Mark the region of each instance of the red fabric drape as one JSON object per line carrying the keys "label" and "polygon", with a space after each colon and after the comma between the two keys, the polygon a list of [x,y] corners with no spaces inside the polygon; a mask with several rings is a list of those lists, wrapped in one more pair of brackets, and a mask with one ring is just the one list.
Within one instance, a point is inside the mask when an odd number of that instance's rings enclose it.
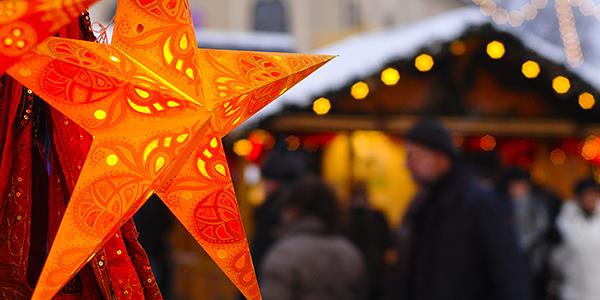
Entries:
{"label": "red fabric drape", "polygon": [[[49,107],[24,87],[6,75],[0,82],[0,163],[0,299],[28,299],[42,267],[49,248],[57,231],[70,194],[74,187],[88,152],[92,140],[90,135],[57,111]],[[145,252],[137,240],[137,231],[131,219],[106,243],[104,247],[54,299],[162,299]],[[88,15],[83,15],[80,20],[62,29],[60,36],[79,39],[92,40]]]}

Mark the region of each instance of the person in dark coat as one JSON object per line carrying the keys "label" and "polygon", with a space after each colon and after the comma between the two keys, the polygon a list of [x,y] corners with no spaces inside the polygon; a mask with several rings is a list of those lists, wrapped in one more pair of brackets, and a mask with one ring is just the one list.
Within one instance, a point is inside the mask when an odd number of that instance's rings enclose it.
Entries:
{"label": "person in dark coat", "polygon": [[279,232],[280,237],[267,253],[260,268],[262,276],[260,283],[263,299],[268,300],[365,300],[366,289],[364,261],[358,249],[347,239],[338,232],[340,213],[335,193],[332,188],[320,179],[309,177],[298,181],[291,186],[285,197],[283,225]]}
{"label": "person in dark coat", "polygon": [[436,120],[423,120],[413,127],[406,135],[407,145],[407,165],[420,188],[418,195],[412,204],[404,221],[403,229],[408,243],[403,295],[394,299],[425,300],[442,300],[446,299],[467,300],[523,300],[529,297],[527,273],[525,259],[519,248],[507,203],[496,198],[490,190],[482,188],[472,176],[460,166],[450,133]]}
{"label": "person in dark coat", "polygon": [[169,209],[155,194],[141,207],[134,217],[139,232],[139,242],[143,247],[147,254],[157,282],[163,294],[166,298],[170,297],[172,290],[172,270],[173,272],[172,247],[168,239],[175,222]]}
{"label": "person in dark coat", "polygon": [[[254,211],[255,230],[250,245],[253,262],[255,266],[260,266],[266,253],[276,240],[276,231],[281,225],[282,219],[283,201],[282,197],[287,187],[288,186],[303,175],[305,171],[304,164],[300,155],[294,152],[289,152],[284,149],[276,148],[267,156],[263,164],[262,173],[265,183],[266,200]],[[261,276],[260,270],[256,270],[259,280]]]}
{"label": "person in dark coat", "polygon": [[343,233],[362,253],[366,263],[367,269],[368,293],[369,299],[375,300],[380,299],[383,288],[385,267],[386,265],[385,260],[386,254],[392,247],[392,237],[386,217],[381,211],[375,210],[370,207],[366,187],[364,183],[355,183],[350,197],[350,206],[348,210],[346,221],[343,227]]}
{"label": "person in dark coat", "polygon": [[560,206],[561,201],[549,191],[537,186],[532,182],[529,172],[523,169],[513,166],[504,171],[498,183],[498,192],[501,197],[509,202],[512,207],[513,218],[520,246],[527,258],[533,298],[538,299],[549,299],[551,290],[550,263],[550,254],[552,250],[558,243],[558,233],[555,223],[558,212],[557,205]]}

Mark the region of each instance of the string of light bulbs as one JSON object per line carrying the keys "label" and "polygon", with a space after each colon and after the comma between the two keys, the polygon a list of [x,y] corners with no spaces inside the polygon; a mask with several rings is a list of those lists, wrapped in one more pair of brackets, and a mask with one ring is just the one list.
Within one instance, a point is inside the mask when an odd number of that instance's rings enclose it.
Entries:
{"label": "string of light bulbs", "polygon": [[548,0],[531,0],[517,9],[508,10],[500,6],[493,0],[473,0],[473,2],[479,6],[481,11],[485,15],[490,16],[497,24],[509,24],[516,27],[521,25],[526,21],[534,20],[537,16],[539,11],[545,8],[548,4]]}
{"label": "string of light bulbs", "polygon": [[[567,61],[570,65],[575,66],[581,65],[584,59],[580,41],[576,26],[575,17],[573,13],[573,8],[577,7],[583,16],[594,16],[600,20],[600,5],[595,4],[592,0],[555,0],[555,7],[557,19]],[[531,0],[517,9],[508,10],[500,6],[493,0],[471,0],[480,7],[481,12],[485,15],[490,16],[495,23],[500,24],[508,24],[514,27],[520,26],[526,21],[530,21],[536,18],[539,11],[548,6],[548,0]]]}
{"label": "string of light bulbs", "polygon": [[600,4],[595,4],[593,0],[570,0],[567,2],[573,6],[578,8],[582,15],[587,16],[595,16],[599,21],[600,19]]}

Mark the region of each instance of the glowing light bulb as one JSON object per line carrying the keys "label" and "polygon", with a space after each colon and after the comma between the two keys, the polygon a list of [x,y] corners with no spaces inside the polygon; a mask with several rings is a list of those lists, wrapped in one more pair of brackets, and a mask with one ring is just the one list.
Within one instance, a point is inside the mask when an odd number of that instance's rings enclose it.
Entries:
{"label": "glowing light bulb", "polygon": [[522,72],[525,77],[531,79],[538,77],[541,71],[540,66],[537,62],[530,60],[529,60],[522,64]]}
{"label": "glowing light bulb", "polygon": [[361,100],[366,98],[370,92],[369,87],[365,82],[360,81],[354,84],[351,89],[351,96],[357,100]]}
{"label": "glowing light bulb", "polygon": [[415,66],[419,71],[424,72],[430,71],[433,67],[435,63],[434,60],[432,56],[428,54],[421,54],[415,58]]}
{"label": "glowing light bulb", "polygon": [[233,149],[235,153],[239,156],[243,157],[247,156],[252,152],[252,148],[253,148],[252,144],[249,140],[245,139],[242,139],[235,142],[234,145]]}
{"label": "glowing light bulb", "polygon": [[593,95],[587,92],[586,92],[579,94],[579,104],[582,109],[588,110],[594,107],[595,103],[595,99]]}
{"label": "glowing light bulb", "polygon": [[330,111],[331,107],[331,103],[329,99],[322,97],[313,102],[313,111],[318,115],[325,115]]}
{"label": "glowing light bulb", "polygon": [[384,70],[383,70],[381,74],[381,79],[383,83],[389,86],[391,86],[395,85],[399,82],[400,78],[400,74],[399,71],[393,68],[388,68]]}
{"label": "glowing light bulb", "polygon": [[506,50],[504,44],[498,41],[491,41],[493,42],[488,43],[486,51],[490,58],[495,59],[497,60],[502,58],[505,54]]}
{"label": "glowing light bulb", "polygon": [[558,76],[553,79],[552,84],[553,89],[559,94],[563,94],[567,93],[570,89],[571,88],[571,84],[569,79],[563,76]]}

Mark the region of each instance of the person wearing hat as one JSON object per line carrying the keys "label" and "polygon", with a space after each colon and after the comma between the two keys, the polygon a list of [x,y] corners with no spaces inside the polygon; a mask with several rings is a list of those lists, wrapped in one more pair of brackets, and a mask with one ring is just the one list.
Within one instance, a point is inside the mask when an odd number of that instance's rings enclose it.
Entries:
{"label": "person wearing hat", "polygon": [[519,249],[515,232],[510,217],[510,211],[505,202],[498,200],[490,190],[485,189],[461,166],[458,153],[454,146],[451,134],[441,123],[435,120],[426,119],[419,122],[406,134],[407,166],[419,187],[419,191],[408,212],[401,229],[405,242],[404,270],[401,295],[387,297],[391,299],[428,300],[458,299],[465,300],[520,300],[529,298],[527,274],[524,257]]}
{"label": "person wearing hat", "polygon": [[[260,266],[266,253],[276,241],[276,232],[282,224],[283,204],[282,196],[289,185],[303,176],[306,171],[303,158],[299,153],[289,152],[279,144],[264,160],[261,172],[264,180],[265,192],[266,197],[263,203],[257,207],[254,213],[255,230],[250,245],[254,266]],[[256,270],[259,278],[261,277],[260,270]]]}

